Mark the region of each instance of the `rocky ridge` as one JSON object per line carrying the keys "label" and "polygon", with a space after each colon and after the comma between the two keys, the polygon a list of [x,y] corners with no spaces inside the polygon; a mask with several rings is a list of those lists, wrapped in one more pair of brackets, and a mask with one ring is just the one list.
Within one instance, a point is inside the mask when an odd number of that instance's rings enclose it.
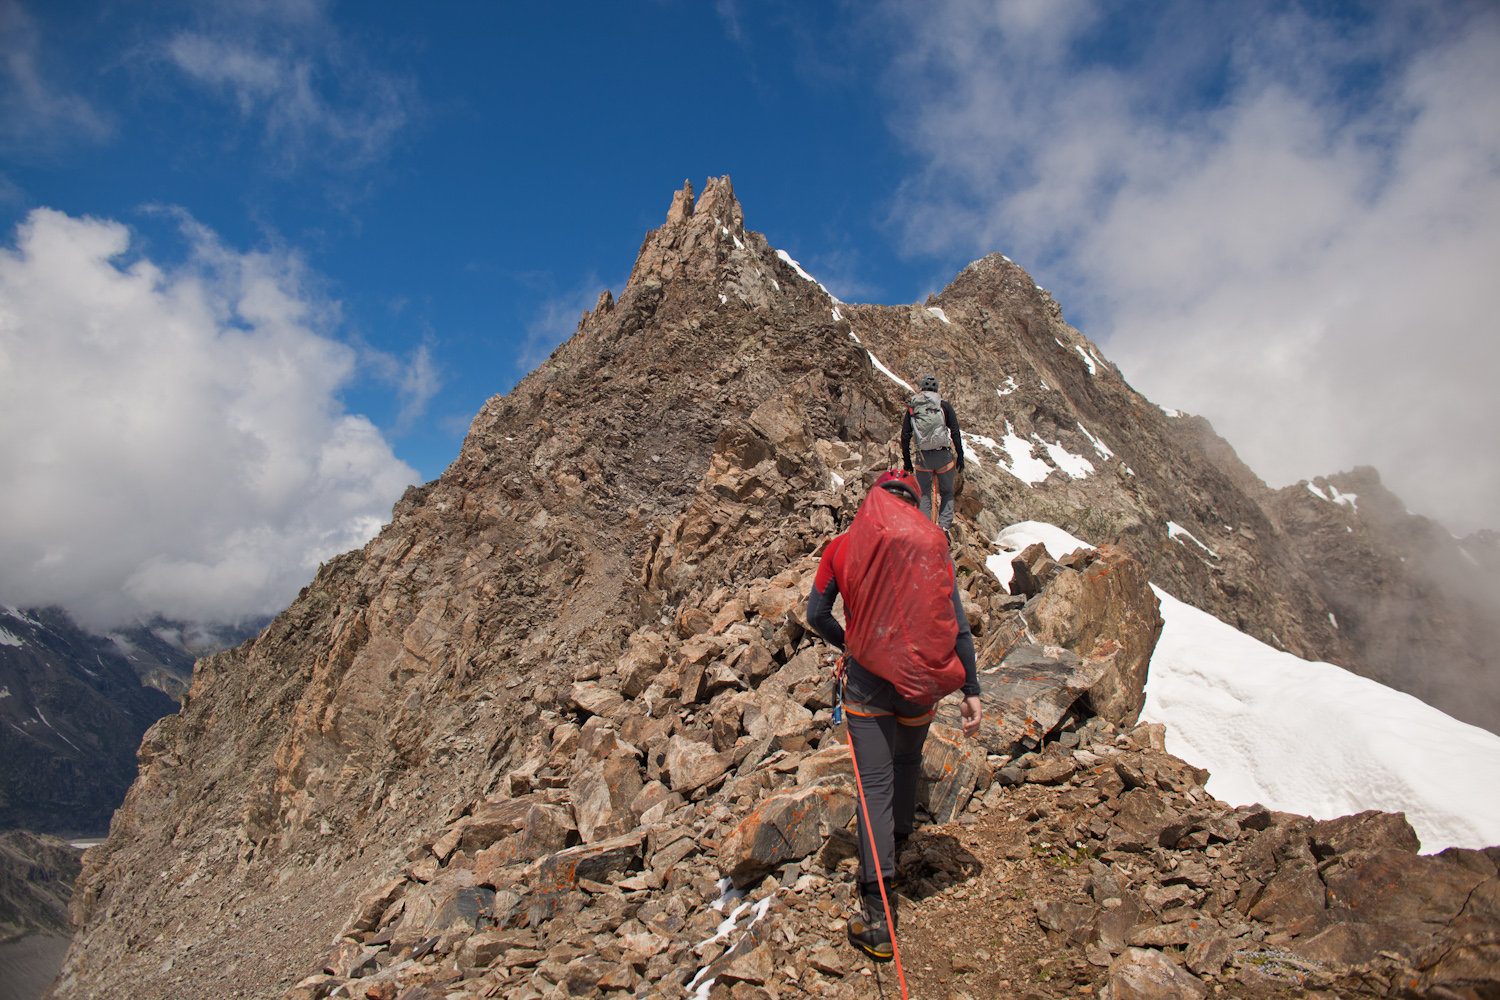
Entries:
{"label": "rocky ridge", "polygon": [[[364,548],[327,563],[293,604],[250,644],[200,660],[181,712],[157,723],[140,744],[140,776],[115,817],[108,842],[88,854],[72,907],[80,932],[53,995],[84,998],[129,984],[136,996],[278,996],[311,971],[302,991],[651,992],[700,986],[682,975],[726,958],[688,937],[722,922],[720,875],[762,894],[807,878],[833,882],[850,798],[839,773],[819,647],[799,618],[817,551],[847,523],[875,473],[897,461],[894,445],[904,391],[886,372],[937,370],[974,439],[995,460],[972,462],[955,532],[956,561],[976,628],[991,723],[976,743],[935,736],[926,797],[935,828],[963,824],[976,790],[992,812],[1066,761],[1023,767],[1051,733],[1061,743],[1080,728],[1111,744],[1138,711],[1140,683],[1159,622],[1147,578],[1290,648],[1333,660],[1349,649],[1312,582],[1261,505],[1175,427],[1171,418],[1134,393],[1046,294],[998,255],[970,266],[928,307],[851,307],[835,301],[790,260],[747,229],[727,178],[677,193],[665,225],[648,235],[619,301],[607,292],[546,363],[477,415],[457,462],[397,505],[392,524]],[[1101,544],[1097,554],[1048,567],[1032,553],[1033,596],[1004,594],[984,565],[998,526],[1029,517],[1052,521]],[[794,814],[822,818],[793,843],[797,857],[765,857],[762,830]],[[1047,471],[1033,486],[999,466],[1003,452],[1013,468],[1021,447]],[[825,943],[837,942],[816,880]],[[754,980],[721,967],[719,988]],[[1233,526],[1227,545],[1203,525]],[[607,970],[589,956],[618,953]]]}

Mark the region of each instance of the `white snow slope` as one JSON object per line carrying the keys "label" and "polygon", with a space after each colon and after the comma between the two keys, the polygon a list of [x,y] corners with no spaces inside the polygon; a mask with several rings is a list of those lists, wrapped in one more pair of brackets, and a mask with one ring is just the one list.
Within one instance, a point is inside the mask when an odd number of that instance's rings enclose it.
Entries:
{"label": "white snow slope", "polygon": [[1155,587],[1166,626],[1151,660],[1143,720],[1166,723],[1168,752],[1210,771],[1209,792],[1235,805],[1258,801],[1269,807],[1326,819],[1370,809],[1405,813],[1428,853],[1454,846],[1478,849],[1500,843],[1500,736],[1458,721],[1413,697],[1328,663],[1307,661],[1266,645]]}
{"label": "white snow slope", "polygon": [[[1415,698],[1327,663],[1304,660],[1266,645],[1155,587],[1165,625],[1150,665],[1142,720],[1166,724],[1168,752],[1212,772],[1207,791],[1234,806],[1259,802],[1270,808],[1325,819],[1371,809],[1404,813],[1429,854],[1452,846],[1475,848],[1500,845],[1500,741],[1500,736],[1454,719]],[[1007,582],[1013,553],[1034,541],[1042,541],[1054,559],[1086,544],[1053,525],[1027,521],[1004,529],[997,538],[1007,553],[989,560],[989,568]]]}

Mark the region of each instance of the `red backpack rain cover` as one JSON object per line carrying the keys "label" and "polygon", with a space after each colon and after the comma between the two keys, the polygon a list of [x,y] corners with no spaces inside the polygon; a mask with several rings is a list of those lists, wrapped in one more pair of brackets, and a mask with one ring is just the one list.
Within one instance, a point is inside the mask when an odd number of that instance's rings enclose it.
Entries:
{"label": "red backpack rain cover", "polygon": [[846,640],[849,651],[864,668],[892,683],[903,699],[929,705],[962,686],[967,674],[954,649],[958,626],[952,603],[954,576],[945,533],[908,503],[877,487],[866,496],[844,540],[844,568],[847,584],[840,587],[846,608]]}

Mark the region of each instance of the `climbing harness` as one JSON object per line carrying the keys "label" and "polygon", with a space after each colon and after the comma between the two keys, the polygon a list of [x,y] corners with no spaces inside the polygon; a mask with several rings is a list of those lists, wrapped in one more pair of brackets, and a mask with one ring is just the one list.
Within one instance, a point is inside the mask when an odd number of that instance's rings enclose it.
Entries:
{"label": "climbing harness", "polygon": [[[930,492],[938,494],[938,488],[937,477],[955,468],[957,464],[956,457],[939,469],[927,469],[918,467],[916,471],[930,473],[933,477],[931,481]],[[933,496],[929,503],[932,523],[937,523],[939,507],[938,496]]]}
{"label": "climbing harness", "polygon": [[[865,840],[869,845],[880,889],[880,893],[903,1000],[909,1000],[892,913],[886,890],[885,880],[880,874],[880,862],[872,834],[873,829],[864,792],[852,736],[846,724],[846,733],[866,835]],[[840,654],[835,669],[835,703],[833,711],[833,721],[836,726],[843,720],[844,698],[847,654]]]}

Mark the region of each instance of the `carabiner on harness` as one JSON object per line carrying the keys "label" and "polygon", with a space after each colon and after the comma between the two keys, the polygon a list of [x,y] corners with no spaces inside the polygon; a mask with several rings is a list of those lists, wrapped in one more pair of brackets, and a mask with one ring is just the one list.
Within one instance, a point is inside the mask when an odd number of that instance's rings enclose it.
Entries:
{"label": "carabiner on harness", "polygon": [[844,693],[846,670],[846,654],[841,653],[836,661],[834,669],[834,704],[832,710],[832,723],[836,726],[842,723],[844,706]]}

